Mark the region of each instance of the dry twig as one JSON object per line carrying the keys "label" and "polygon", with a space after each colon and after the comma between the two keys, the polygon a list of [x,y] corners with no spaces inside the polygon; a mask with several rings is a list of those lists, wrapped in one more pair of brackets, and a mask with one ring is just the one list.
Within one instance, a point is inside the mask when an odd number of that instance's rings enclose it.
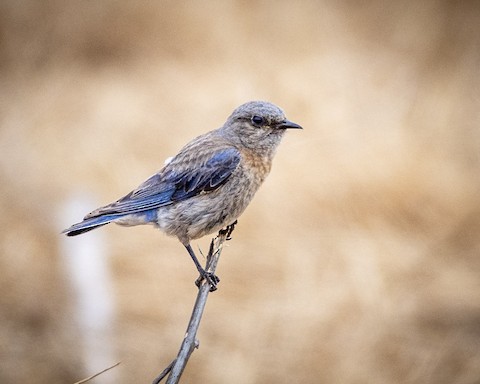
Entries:
{"label": "dry twig", "polygon": [[[166,384],[174,384],[178,383],[190,356],[195,348],[198,348],[199,344],[196,336],[204,310],[208,296],[212,287],[207,279],[198,281],[199,289],[194,307],[187,329],[186,334],[176,358],[163,371],[152,383],[157,384],[169,374]],[[235,226],[236,222],[224,229],[220,230],[216,238],[212,239],[207,257],[205,272],[206,271],[214,275],[217,266],[224,242],[229,240]]]}
{"label": "dry twig", "polygon": [[118,362],[113,365],[91,376],[79,381],[73,384],[82,384],[87,382],[98,376],[115,367],[119,365],[122,362]]}

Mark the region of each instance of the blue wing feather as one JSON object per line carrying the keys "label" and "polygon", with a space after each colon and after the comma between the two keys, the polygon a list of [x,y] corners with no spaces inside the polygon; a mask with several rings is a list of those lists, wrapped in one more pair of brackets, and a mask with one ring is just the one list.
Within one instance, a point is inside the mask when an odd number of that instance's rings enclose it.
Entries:
{"label": "blue wing feather", "polygon": [[135,190],[116,202],[95,211],[86,216],[85,219],[106,215],[117,214],[125,215],[145,211],[167,205],[184,200],[197,195],[203,192],[208,192],[216,189],[226,182],[238,165],[241,158],[240,152],[232,147],[218,151],[205,162],[199,165],[198,162],[194,167],[185,169],[179,172],[172,166],[167,165],[160,173],[154,175],[147,180]]}
{"label": "blue wing feather", "polygon": [[217,153],[213,156],[201,167],[195,170],[188,170],[180,175],[174,180],[175,190],[171,197],[171,201],[181,201],[198,194],[202,192],[206,192],[214,190],[225,182],[237,166],[240,160],[240,153],[235,148],[230,148]]}

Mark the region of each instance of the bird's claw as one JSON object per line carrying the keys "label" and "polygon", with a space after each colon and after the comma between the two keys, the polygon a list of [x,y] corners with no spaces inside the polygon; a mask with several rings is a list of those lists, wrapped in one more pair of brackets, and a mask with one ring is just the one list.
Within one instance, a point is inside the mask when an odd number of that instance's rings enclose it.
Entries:
{"label": "bird's claw", "polygon": [[239,222],[236,220],[231,224],[229,225],[225,228],[220,230],[219,233],[221,235],[226,235],[226,236],[225,240],[228,241],[232,239],[231,235],[235,227],[235,225]]}
{"label": "bird's claw", "polygon": [[200,273],[200,275],[195,282],[196,286],[200,289],[201,283],[205,280],[206,280],[210,286],[210,292],[217,290],[217,285],[220,281],[220,278],[216,275],[210,272],[204,271],[202,272],[204,273]]}

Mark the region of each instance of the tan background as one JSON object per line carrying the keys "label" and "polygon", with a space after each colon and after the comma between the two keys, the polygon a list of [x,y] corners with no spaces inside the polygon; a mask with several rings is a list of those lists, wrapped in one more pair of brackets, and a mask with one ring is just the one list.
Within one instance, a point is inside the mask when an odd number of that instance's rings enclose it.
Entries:
{"label": "tan background", "polygon": [[[196,135],[220,126],[235,106],[252,99],[267,99],[283,107],[290,119],[304,126],[303,132],[288,132],[279,150],[270,177],[239,222],[232,241],[223,253],[218,272],[222,280],[218,291],[210,297],[199,334],[200,344],[185,372],[184,383],[478,383],[480,379],[480,39],[480,1],[302,1],[216,1],[204,2],[54,1],[2,1],[0,5],[0,205],[0,383],[72,383],[93,373],[86,363],[84,333],[79,325],[72,279],[66,274],[64,249],[91,241],[90,235],[68,240],[58,234],[65,226],[65,205],[73,197],[89,196],[91,202],[71,220],[77,220],[89,210],[122,196],[161,167],[163,160]],[[147,227],[126,229],[110,225],[98,231],[106,253],[112,300],[112,318],[104,332],[92,326],[97,356],[108,357],[100,365],[123,363],[94,382],[149,383],[177,353],[195,296],[194,267],[180,243]],[[197,243],[205,249],[208,238]]]}

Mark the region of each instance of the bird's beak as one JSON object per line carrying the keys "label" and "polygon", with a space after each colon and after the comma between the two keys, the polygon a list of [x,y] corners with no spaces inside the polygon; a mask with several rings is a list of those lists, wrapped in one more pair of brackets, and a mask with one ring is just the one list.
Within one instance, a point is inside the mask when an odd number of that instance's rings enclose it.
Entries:
{"label": "bird's beak", "polygon": [[278,128],[283,129],[303,129],[301,126],[293,122],[288,120],[283,120],[278,126]]}

